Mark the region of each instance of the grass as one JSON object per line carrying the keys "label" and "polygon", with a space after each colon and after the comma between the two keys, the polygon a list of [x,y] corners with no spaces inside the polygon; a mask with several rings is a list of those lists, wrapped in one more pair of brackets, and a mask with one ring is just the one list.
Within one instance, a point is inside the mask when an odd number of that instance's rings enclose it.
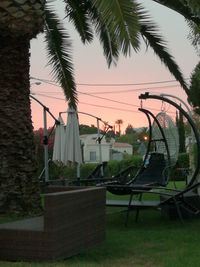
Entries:
{"label": "grass", "polygon": [[125,212],[119,212],[119,209],[109,208],[107,211],[106,241],[102,245],[66,260],[55,262],[39,262],[33,263],[13,262],[0,262],[0,266],[7,267],[65,267],[63,266],[72,267],[119,267],[123,266],[130,267],[181,267],[186,266],[195,267],[199,267],[200,257],[199,249],[200,241],[199,234],[200,230],[200,219],[193,219],[187,220],[183,224],[179,220],[175,221],[169,219],[161,215],[160,211],[150,210],[141,211],[138,224],[134,221],[134,212],[131,212],[128,227],[124,227],[125,217]]}
{"label": "grass", "polygon": [[115,213],[107,215],[107,227],[106,240],[103,245],[66,260],[55,262],[31,263],[13,262],[0,262],[0,266],[7,267],[65,267],[108,267],[112,266],[119,267],[123,266],[130,267],[181,267],[186,266],[195,267],[199,267],[200,258],[199,249],[199,238],[200,220],[198,219],[187,221],[183,224],[178,221],[172,221],[161,217],[159,212],[155,211],[141,211],[140,222],[136,223],[134,221],[134,213],[131,214],[128,228],[124,227],[124,213]]}
{"label": "grass", "polygon": [[0,215],[0,224],[10,222],[16,221],[24,218],[24,216],[12,215]]}
{"label": "grass", "polygon": [[[179,189],[184,189],[185,187],[186,186],[184,181],[176,181],[175,183],[171,181],[168,184],[167,188],[173,189],[175,188],[181,190]],[[147,194],[143,194],[143,200],[155,200],[159,199],[159,196],[158,195],[146,193]],[[110,194],[112,193],[107,193],[107,198],[110,199],[116,199],[116,195]],[[124,195],[120,196],[120,199],[123,200],[129,200],[130,196],[128,195],[126,195],[122,196]]]}

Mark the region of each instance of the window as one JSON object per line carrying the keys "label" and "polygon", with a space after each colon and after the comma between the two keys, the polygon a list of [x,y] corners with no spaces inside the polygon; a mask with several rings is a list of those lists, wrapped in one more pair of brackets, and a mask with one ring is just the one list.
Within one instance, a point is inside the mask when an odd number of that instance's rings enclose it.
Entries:
{"label": "window", "polygon": [[96,161],[96,151],[90,151],[90,161]]}

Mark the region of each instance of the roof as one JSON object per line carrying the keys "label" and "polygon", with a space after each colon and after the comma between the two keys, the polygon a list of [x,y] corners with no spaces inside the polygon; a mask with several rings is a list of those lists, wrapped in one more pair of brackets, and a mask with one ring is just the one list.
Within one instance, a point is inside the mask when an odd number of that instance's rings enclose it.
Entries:
{"label": "roof", "polygon": [[113,147],[118,148],[132,148],[132,145],[131,145],[127,143],[123,143],[115,142],[114,144],[113,142]]}

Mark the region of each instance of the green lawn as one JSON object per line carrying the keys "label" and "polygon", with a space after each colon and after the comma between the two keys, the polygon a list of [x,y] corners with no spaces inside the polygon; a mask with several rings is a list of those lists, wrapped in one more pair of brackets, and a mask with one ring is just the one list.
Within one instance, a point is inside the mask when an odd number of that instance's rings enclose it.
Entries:
{"label": "green lawn", "polygon": [[124,228],[124,213],[115,213],[107,215],[107,222],[106,241],[101,246],[71,258],[64,261],[49,263],[51,262],[39,263],[22,263],[0,262],[0,266],[7,267],[13,266],[24,267],[61,267],[65,266],[70,267],[94,267],[92,266],[107,267],[112,266],[119,267],[124,266],[129,267],[181,267],[185,266],[194,267],[199,267],[200,259],[199,247],[200,243],[200,239],[199,234],[200,230],[200,219],[198,219],[187,221],[183,224],[178,221],[170,221],[167,219],[161,217],[159,211],[142,211],[140,217],[140,221],[137,223],[134,222],[134,214],[131,214],[128,227]]}
{"label": "green lawn", "polygon": [[[167,186],[167,188],[174,189],[175,189],[175,188],[180,190],[181,189],[185,188],[185,186],[186,186],[184,181],[176,181],[178,182],[173,183],[175,182],[169,182]],[[146,193],[147,194],[143,194],[143,200],[154,200],[159,199],[159,196],[158,195]],[[112,194],[108,192],[107,193],[107,198],[110,199],[116,199],[116,195]],[[128,195],[124,195],[126,196],[120,196],[120,199],[125,200],[129,200],[130,196]],[[118,195],[117,198],[119,198]]]}
{"label": "green lawn", "polygon": [[155,210],[141,211],[138,223],[135,222],[134,212],[131,212],[128,227],[124,227],[125,217],[125,213],[115,208],[108,208],[107,213],[106,240],[102,245],[66,260],[55,262],[28,263],[16,262],[0,262],[0,266],[7,267],[65,267],[108,267],[112,266],[117,267],[174,267],[200,267],[200,255],[199,251],[200,243],[200,219],[185,220],[183,224],[179,220],[175,221],[162,216],[160,212]]}

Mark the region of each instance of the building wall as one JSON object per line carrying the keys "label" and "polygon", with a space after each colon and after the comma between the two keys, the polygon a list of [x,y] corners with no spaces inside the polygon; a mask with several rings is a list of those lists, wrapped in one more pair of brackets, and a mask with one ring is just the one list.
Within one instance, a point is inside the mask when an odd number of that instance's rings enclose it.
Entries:
{"label": "building wall", "polygon": [[[115,143],[113,139],[112,141],[114,142],[107,143],[105,137],[103,137],[101,141],[101,149],[102,157],[101,161],[108,161],[115,158],[112,152],[113,151],[118,152],[117,159],[118,160],[122,159],[124,154],[127,154],[132,155],[133,153],[133,149],[131,145],[130,144],[120,143]],[[100,156],[99,145],[97,141],[97,134],[87,134],[89,135],[84,135],[80,136],[81,141],[83,145],[83,158],[84,162],[87,162],[96,163],[100,162]]]}
{"label": "building wall", "polygon": [[[100,154],[99,145],[97,144],[86,144],[88,145],[84,145],[83,153],[84,155],[84,162],[100,162]],[[110,159],[110,145],[108,144],[102,144],[101,147],[102,157],[102,161],[109,161]]]}
{"label": "building wall", "polygon": [[113,150],[123,153],[126,153],[132,155],[133,151],[133,150],[132,146],[128,147],[130,146],[120,147],[113,146]]}

